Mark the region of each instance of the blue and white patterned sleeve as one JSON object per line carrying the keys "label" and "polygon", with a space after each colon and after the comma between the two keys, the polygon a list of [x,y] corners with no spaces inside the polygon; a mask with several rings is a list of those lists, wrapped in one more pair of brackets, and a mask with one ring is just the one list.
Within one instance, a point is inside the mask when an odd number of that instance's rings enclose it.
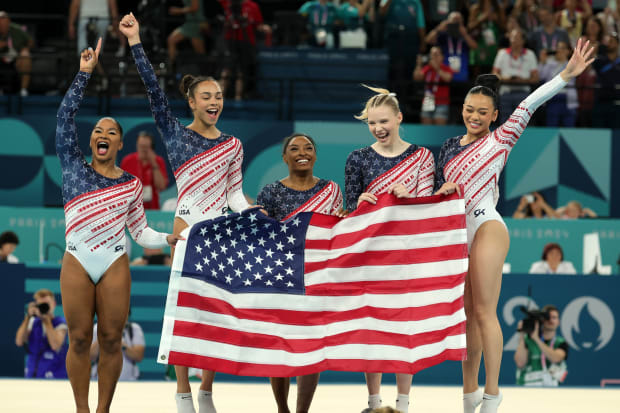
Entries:
{"label": "blue and white patterned sleeve", "polygon": [[257,205],[261,205],[267,212],[269,216],[273,218],[276,216],[275,203],[273,197],[273,184],[269,184],[262,188],[258,195],[256,201]]}
{"label": "blue and white patterned sleeve", "polygon": [[141,77],[146,89],[150,104],[152,113],[167,150],[170,152],[172,143],[183,136],[183,127],[176,117],[173,116],[169,103],[159,84],[153,68],[145,53],[141,43],[139,43],[131,47],[137,69]]}
{"label": "blue and white patterned sleeve", "polygon": [[362,168],[359,151],[356,150],[349,155],[346,161],[345,168],[345,192],[346,204],[348,211],[352,211],[356,209],[359,196],[363,193],[364,188],[363,185]]}
{"label": "blue and white patterned sleeve", "polygon": [[83,96],[90,77],[89,73],[79,71],[70,87],[67,91],[57,113],[56,140],[56,151],[60,161],[63,175],[70,174],[72,169],[79,165],[80,167],[85,162],[84,157],[79,147],[75,117]]}

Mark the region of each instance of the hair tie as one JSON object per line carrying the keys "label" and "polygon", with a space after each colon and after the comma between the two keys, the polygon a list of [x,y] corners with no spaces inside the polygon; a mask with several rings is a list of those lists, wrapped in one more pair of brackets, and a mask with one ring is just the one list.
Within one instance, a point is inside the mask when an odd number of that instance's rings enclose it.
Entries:
{"label": "hair tie", "polygon": [[391,92],[387,94],[388,96],[392,97],[396,97],[396,93],[392,92]]}

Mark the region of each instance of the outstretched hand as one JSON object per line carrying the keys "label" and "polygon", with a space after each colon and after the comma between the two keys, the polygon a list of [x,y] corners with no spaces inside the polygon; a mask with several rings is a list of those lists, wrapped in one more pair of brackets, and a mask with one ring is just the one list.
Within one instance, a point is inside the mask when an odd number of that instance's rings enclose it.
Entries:
{"label": "outstretched hand", "polygon": [[590,57],[594,51],[594,47],[589,47],[590,41],[584,41],[580,37],[571,57],[564,70],[560,74],[563,80],[567,81],[581,74],[595,59],[594,57]]}
{"label": "outstretched hand", "polygon": [[90,73],[92,73],[98,62],[98,58],[100,53],[102,41],[100,37],[97,43],[95,51],[90,47],[82,51],[80,58],[80,71]]}
{"label": "outstretched hand", "polygon": [[123,35],[127,37],[130,45],[140,43],[139,30],[139,24],[133,13],[131,13],[126,15],[120,20],[119,25],[119,30]]}

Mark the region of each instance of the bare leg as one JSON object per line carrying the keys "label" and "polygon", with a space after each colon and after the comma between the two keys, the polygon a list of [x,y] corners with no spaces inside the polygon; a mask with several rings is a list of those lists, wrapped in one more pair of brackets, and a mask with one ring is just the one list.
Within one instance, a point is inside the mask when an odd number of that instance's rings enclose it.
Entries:
{"label": "bare leg", "polygon": [[112,264],[96,286],[96,309],[98,320],[98,337],[100,352],[98,367],[98,389],[99,387],[97,413],[108,413],[109,411],[116,385],[121,372],[123,360],[121,349],[122,334],[128,316],[130,299],[131,279],[129,268],[129,261],[127,255],[123,255]]}
{"label": "bare leg", "polygon": [[482,354],[482,340],[477,322],[474,316],[471,278],[467,276],[465,282],[464,304],[467,321],[466,325],[467,359],[462,362],[463,392],[465,394],[473,392],[478,389],[478,383],[480,363]]}
{"label": "bare leg", "polygon": [[396,373],[396,377],[397,387],[398,394],[403,394],[408,395],[410,392],[413,375],[409,374]]}
{"label": "bare leg", "polygon": [[193,48],[196,53],[201,54],[205,54],[206,52],[204,41],[201,36],[197,38],[191,38],[191,43]]}
{"label": "bare leg", "polygon": [[69,347],[66,360],[66,364],[68,375],[73,391],[77,413],[89,413],[88,399],[90,375],[90,346],[92,341],[93,327],[93,320],[95,309],[95,286],[77,259],[69,253],[65,253],[63,260],[60,278],[63,311],[67,320],[69,339]]}
{"label": "bare leg", "polygon": [[[278,413],[290,413],[288,406],[288,399],[290,384],[290,377],[271,377],[270,380],[271,386],[278,409]],[[299,387],[299,381],[298,384]]]}
{"label": "bare leg", "polygon": [[379,394],[380,390],[381,381],[382,375],[382,373],[365,373],[367,386],[369,394],[369,395],[378,394]]}
{"label": "bare leg", "polygon": [[170,65],[174,64],[177,54],[177,44],[186,38],[177,27],[168,37],[167,40],[168,52],[168,56]]}
{"label": "bare leg", "polygon": [[202,378],[201,382],[200,389],[201,390],[212,392],[212,388],[216,372],[208,370],[203,370],[202,373]]}
{"label": "bare leg", "polygon": [[310,407],[316,388],[318,384],[320,373],[315,373],[302,376],[298,376],[297,379],[298,392],[297,399],[296,413],[306,413],[309,411]]}
{"label": "bare leg", "polygon": [[16,68],[21,77],[21,88],[26,90],[28,89],[31,77],[32,63],[31,57],[27,51],[19,55],[16,61]]}
{"label": "bare leg", "polygon": [[503,336],[497,316],[497,305],[501,288],[502,272],[502,267],[509,248],[509,237],[506,229],[499,221],[488,221],[481,226],[476,233],[470,253],[470,277],[472,286],[473,310],[481,336],[486,376],[485,393],[496,396],[499,392],[498,382],[503,348]]}

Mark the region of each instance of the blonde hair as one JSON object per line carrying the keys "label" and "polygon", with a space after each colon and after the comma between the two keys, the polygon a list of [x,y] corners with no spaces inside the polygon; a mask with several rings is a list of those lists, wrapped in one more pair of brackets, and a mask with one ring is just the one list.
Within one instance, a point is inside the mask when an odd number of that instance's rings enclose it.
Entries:
{"label": "blonde hair", "polygon": [[386,89],[373,87],[363,84],[361,85],[365,87],[376,93],[376,94],[369,99],[366,103],[364,108],[359,115],[353,116],[357,119],[365,122],[368,118],[368,113],[369,109],[385,105],[391,107],[395,114],[398,114],[400,111],[398,100],[395,93],[391,93],[390,91]]}
{"label": "blonde hair", "polygon": [[54,293],[51,290],[43,288],[38,290],[33,294],[33,296],[35,299],[39,298],[43,298],[48,296],[54,298],[56,298],[55,297]]}

